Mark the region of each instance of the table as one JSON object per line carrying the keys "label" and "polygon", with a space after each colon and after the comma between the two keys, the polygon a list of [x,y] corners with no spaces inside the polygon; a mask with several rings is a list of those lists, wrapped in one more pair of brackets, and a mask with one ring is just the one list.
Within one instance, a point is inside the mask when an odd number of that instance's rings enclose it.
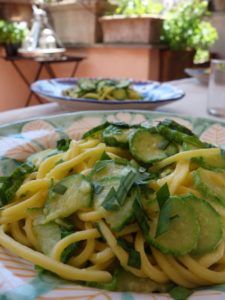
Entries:
{"label": "table", "polygon": [[[20,56],[0,57],[10,62],[20,77],[26,85],[30,92],[27,98],[25,103],[25,107],[29,105],[33,94],[38,99],[39,103],[42,103],[41,98],[30,90],[30,86],[32,82],[36,81],[40,78],[41,72],[44,67],[50,77],[51,78],[55,78],[57,77],[53,69],[52,68],[52,64],[69,63],[74,63],[74,66],[71,73],[68,77],[74,77],[76,73],[80,63],[82,61],[87,57],[83,56],[78,56],[62,55],[64,56],[54,57],[26,57]],[[22,60],[33,61],[37,63],[38,63],[38,68],[34,76],[34,78],[31,82],[27,79],[22,70],[18,65],[17,62]]]}
{"label": "table", "polygon": [[[183,99],[174,102],[157,108],[156,111],[161,112],[166,112],[175,114],[188,115],[196,117],[200,117],[223,121],[224,119],[211,116],[207,114],[206,106],[207,98],[207,86],[199,85],[195,79],[184,79],[171,82],[170,83],[184,90],[186,95]],[[33,106],[28,107],[4,112],[0,113],[0,125],[12,122],[33,118],[55,115],[68,112],[68,111],[63,109],[55,103],[48,103],[50,104],[45,104]]]}

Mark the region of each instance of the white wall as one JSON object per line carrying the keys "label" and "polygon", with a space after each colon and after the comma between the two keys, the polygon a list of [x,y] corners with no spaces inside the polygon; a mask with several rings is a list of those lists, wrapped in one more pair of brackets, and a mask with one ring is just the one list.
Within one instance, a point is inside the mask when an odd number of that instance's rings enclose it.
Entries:
{"label": "white wall", "polygon": [[212,25],[213,25],[217,28],[219,36],[219,38],[217,42],[215,44],[212,49],[212,51],[217,53],[223,58],[225,58],[225,13],[213,13],[213,14],[211,17]]}

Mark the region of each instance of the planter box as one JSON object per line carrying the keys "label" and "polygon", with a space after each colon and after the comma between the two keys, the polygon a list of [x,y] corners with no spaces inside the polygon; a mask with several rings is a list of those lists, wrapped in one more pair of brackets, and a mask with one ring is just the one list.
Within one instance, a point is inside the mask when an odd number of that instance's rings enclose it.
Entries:
{"label": "planter box", "polygon": [[13,0],[9,1],[5,0],[0,0],[0,19],[15,21],[25,21],[30,22],[30,21],[32,18],[32,10],[31,1],[27,0]]}
{"label": "planter box", "polygon": [[145,16],[108,16],[100,18],[100,21],[102,25],[103,33],[103,41],[106,43],[130,43],[153,44],[158,44],[160,41],[160,35],[162,27],[162,18],[147,15]]}
{"label": "planter box", "polygon": [[60,2],[53,4],[49,4],[47,7],[50,16],[50,20],[58,36],[63,43],[68,44],[91,44],[102,41],[102,32],[100,24],[98,18],[115,6],[110,5],[106,0],[85,0],[81,1],[77,0],[72,0],[70,1],[66,1]]}

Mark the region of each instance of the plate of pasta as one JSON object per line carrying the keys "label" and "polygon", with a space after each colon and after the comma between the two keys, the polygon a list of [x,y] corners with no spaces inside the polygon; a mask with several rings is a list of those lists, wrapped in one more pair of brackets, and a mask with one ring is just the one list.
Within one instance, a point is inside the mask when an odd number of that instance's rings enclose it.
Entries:
{"label": "plate of pasta", "polygon": [[55,102],[66,109],[75,110],[85,110],[124,109],[153,109],[159,106],[181,99],[184,95],[184,91],[170,84],[153,81],[144,81],[124,80],[101,78],[56,78],[58,79],[42,80],[35,82],[31,85],[31,90],[38,95],[51,102]]}
{"label": "plate of pasta", "polygon": [[112,111],[71,113],[37,120],[30,120],[0,127],[0,266],[0,299],[121,299],[159,299],[225,299],[225,253],[224,233],[225,203],[225,155],[223,150],[225,143],[225,124],[211,120],[142,111]]}

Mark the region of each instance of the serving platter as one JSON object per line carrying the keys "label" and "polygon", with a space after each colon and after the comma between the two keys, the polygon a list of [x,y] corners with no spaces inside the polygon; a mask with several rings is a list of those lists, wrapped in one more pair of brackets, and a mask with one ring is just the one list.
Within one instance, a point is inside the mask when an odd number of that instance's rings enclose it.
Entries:
{"label": "serving platter", "polygon": [[[33,153],[48,148],[55,147],[58,139],[65,137],[69,137],[73,139],[79,139],[85,131],[107,120],[112,122],[119,121],[123,121],[131,124],[135,124],[147,121],[154,124],[168,117],[189,128],[207,142],[225,146],[225,123],[205,119],[201,119],[161,113],[141,111],[123,110],[125,111],[103,111],[99,112],[95,111],[65,114],[46,118],[35,119],[3,126],[0,126],[0,175],[9,175],[17,165],[19,161],[23,161],[27,157]],[[50,299],[54,300],[63,299],[126,300],[167,300],[172,298],[167,294],[143,294],[110,292],[77,285],[71,282],[67,282],[52,275],[46,274],[37,274],[32,264],[27,261],[16,256],[0,246],[0,299],[10,299],[14,300],[31,299]],[[195,291],[189,299],[194,300],[218,300],[225,299],[225,284]]]}
{"label": "serving platter", "polygon": [[59,78],[61,79],[39,80],[31,85],[31,90],[48,101],[57,103],[61,106],[67,109],[72,110],[88,110],[93,109],[97,110],[112,109],[148,109],[152,110],[159,106],[167,104],[171,102],[176,101],[182,98],[185,94],[182,90],[172,85],[168,84],[162,84],[158,82],[154,81],[135,81],[131,80],[131,83],[134,89],[138,91],[143,97],[143,99],[137,100],[129,100],[129,99],[120,101],[118,100],[101,100],[78,98],[73,98],[63,95],[63,91],[70,89],[76,86],[77,82],[81,78]]}
{"label": "serving platter", "polygon": [[31,58],[39,57],[44,58],[53,57],[57,57],[61,56],[65,53],[66,49],[65,48],[61,48],[45,49],[38,48],[33,50],[29,50],[21,48],[18,51],[19,54],[24,57],[33,57]]}

